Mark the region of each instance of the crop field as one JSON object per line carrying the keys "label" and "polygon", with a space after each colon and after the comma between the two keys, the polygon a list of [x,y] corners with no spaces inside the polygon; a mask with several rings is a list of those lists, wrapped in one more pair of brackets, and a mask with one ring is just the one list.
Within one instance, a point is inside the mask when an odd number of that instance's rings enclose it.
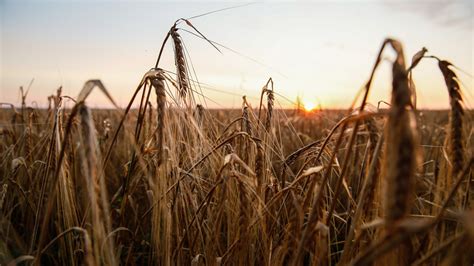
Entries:
{"label": "crop field", "polygon": [[[21,103],[1,103],[0,126],[0,265],[397,265],[473,265],[474,258],[473,112],[464,106],[464,92],[458,78],[455,64],[432,55],[424,48],[413,56],[404,54],[403,43],[394,39],[385,39],[377,58],[366,58],[373,69],[351,106],[341,110],[305,109],[301,106],[285,109],[276,108],[272,77],[262,84],[260,103],[253,107],[243,94],[241,109],[214,109],[198,104],[179,30],[174,24],[164,40],[173,44],[176,67],[174,75],[160,68],[160,55],[155,65],[138,84],[127,108],[119,108],[100,80],[88,80],[77,97],[64,96],[61,88],[47,98],[49,108],[37,108],[29,102],[27,88],[20,88]],[[428,60],[437,66],[445,82],[450,109],[437,111],[416,109],[416,86],[411,73],[421,60]],[[391,101],[375,106],[367,102],[374,76],[386,50],[393,52],[392,68]],[[93,109],[87,103],[93,89],[104,93],[115,109]],[[180,23],[185,24],[198,35],[207,40],[189,21],[182,19]]]}

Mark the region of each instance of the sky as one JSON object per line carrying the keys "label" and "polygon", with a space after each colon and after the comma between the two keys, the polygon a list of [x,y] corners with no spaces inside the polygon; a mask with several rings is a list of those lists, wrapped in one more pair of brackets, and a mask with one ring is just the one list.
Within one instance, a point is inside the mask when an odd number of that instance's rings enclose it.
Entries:
{"label": "sky", "polygon": [[[188,62],[195,70],[195,78],[203,85],[195,88],[206,96],[197,100],[211,108],[240,108],[243,94],[256,106],[262,86],[272,76],[278,106],[291,107],[298,95],[305,102],[320,104],[324,108],[346,108],[367,80],[381,44],[385,38],[392,37],[403,43],[407,65],[412,56],[424,46],[429,53],[450,61],[459,68],[457,72],[463,85],[467,108],[471,108],[474,102],[473,89],[474,36],[473,1],[463,0],[389,1],[385,0],[341,1],[264,1],[195,18],[190,21],[208,38],[225,46],[220,53],[206,42],[184,31],[180,31],[188,54]],[[159,49],[168,30],[179,17],[187,18],[211,11],[243,4],[247,2],[223,1],[216,2],[202,1],[167,2],[159,1],[44,1],[0,0],[0,102],[20,103],[19,86],[27,87],[34,78],[27,100],[28,105],[47,106],[47,98],[61,85],[65,95],[76,97],[87,79],[100,79],[121,107],[125,107],[144,73],[154,66]],[[448,107],[448,95],[436,61],[426,60],[420,63],[413,73],[417,87],[418,107],[435,109]],[[380,101],[389,101],[391,86],[391,63],[393,52],[387,51],[385,60],[376,75],[369,101],[375,105]],[[166,45],[160,67],[166,70],[175,72],[172,42]],[[97,91],[92,93],[87,102],[91,107],[112,107],[105,97]]]}

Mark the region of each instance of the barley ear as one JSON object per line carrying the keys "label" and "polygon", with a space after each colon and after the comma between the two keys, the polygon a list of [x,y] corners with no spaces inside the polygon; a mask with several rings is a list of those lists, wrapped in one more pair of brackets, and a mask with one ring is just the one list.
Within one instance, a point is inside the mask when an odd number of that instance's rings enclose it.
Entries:
{"label": "barley ear", "polygon": [[416,122],[411,99],[411,91],[409,86],[403,51],[401,44],[397,41],[393,40],[389,40],[389,42],[397,53],[397,56],[392,69],[393,76],[391,102],[391,106],[387,123],[386,130],[385,163],[384,167],[385,171],[386,190],[385,197],[385,216],[387,228],[392,228],[396,222],[404,218],[410,211],[412,194],[415,183],[415,175],[418,159],[418,147]]}
{"label": "barley ear", "polygon": [[171,28],[171,36],[173,40],[174,45],[175,59],[175,63],[177,71],[177,77],[178,83],[179,95],[184,99],[189,91],[189,87],[188,75],[186,65],[186,60],[181,36],[180,36],[175,27]]}
{"label": "barley ear", "polygon": [[155,78],[151,78],[151,83],[155,90],[157,97],[157,129],[155,135],[156,146],[157,152],[157,166],[161,165],[163,158],[163,146],[164,140],[163,142],[164,133],[163,135],[164,129],[165,110],[166,98],[166,94],[165,90],[164,79],[160,73],[158,73]]}
{"label": "barley ear", "polygon": [[463,122],[464,108],[463,110],[461,91],[456,74],[451,69],[452,64],[449,61],[439,60],[438,65],[443,75],[447,88],[450,100],[450,106],[451,108],[449,118],[448,141],[447,139],[448,147],[448,155],[451,162],[450,177],[455,178],[463,166],[464,158],[463,131]]}

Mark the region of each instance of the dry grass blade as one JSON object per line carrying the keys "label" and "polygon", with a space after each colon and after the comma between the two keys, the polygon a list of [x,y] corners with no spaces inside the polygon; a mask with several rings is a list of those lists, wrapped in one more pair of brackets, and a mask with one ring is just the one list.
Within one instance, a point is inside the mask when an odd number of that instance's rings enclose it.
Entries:
{"label": "dry grass blade", "polygon": [[84,85],[83,89],[82,89],[77,98],[77,102],[81,102],[85,101],[95,87],[98,87],[105,95],[112,104],[117,108],[119,108],[108,91],[100,80],[88,80]]}
{"label": "dry grass blade", "polygon": [[410,66],[407,70],[407,72],[411,72],[419,63],[422,59],[428,50],[424,47],[419,51],[412,57],[412,61]]}

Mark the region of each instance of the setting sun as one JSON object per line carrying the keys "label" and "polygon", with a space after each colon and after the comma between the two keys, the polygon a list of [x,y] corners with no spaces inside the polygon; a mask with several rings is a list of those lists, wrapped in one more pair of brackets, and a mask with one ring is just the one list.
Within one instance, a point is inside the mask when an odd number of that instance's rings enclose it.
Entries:
{"label": "setting sun", "polygon": [[303,105],[306,112],[309,112],[314,110],[316,106],[315,103],[307,101],[304,101]]}

